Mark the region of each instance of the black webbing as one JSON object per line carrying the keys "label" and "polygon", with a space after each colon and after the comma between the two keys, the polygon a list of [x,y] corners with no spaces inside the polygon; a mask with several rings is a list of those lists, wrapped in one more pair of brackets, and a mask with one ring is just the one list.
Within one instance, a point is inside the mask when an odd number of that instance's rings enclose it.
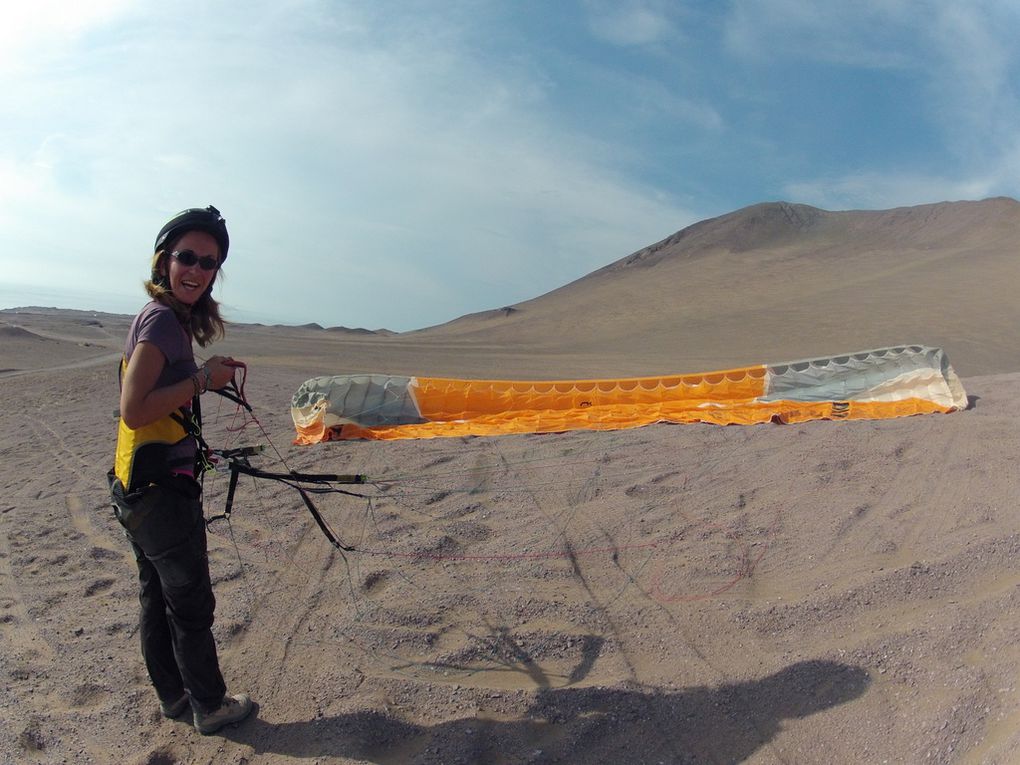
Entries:
{"label": "black webbing", "polygon": [[[287,473],[274,473],[258,469],[235,459],[230,459],[230,476],[224,513],[207,519],[207,524],[219,519],[230,519],[239,475],[243,473],[252,477],[278,481],[295,489],[300,495],[305,506],[328,541],[337,548],[350,553],[354,548],[343,544],[330,528],[312,501],[308,490],[298,483],[326,484],[331,483],[354,484],[366,484],[366,475],[356,474],[343,475],[339,474],[310,474],[293,472]],[[364,495],[337,489],[331,487],[327,489],[312,489],[313,492],[332,492],[358,497],[366,497]]]}

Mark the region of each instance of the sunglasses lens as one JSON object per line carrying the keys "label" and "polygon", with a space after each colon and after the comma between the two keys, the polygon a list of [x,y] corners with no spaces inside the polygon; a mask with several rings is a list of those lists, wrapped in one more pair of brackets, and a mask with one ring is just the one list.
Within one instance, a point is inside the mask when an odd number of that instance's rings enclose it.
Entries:
{"label": "sunglasses lens", "polygon": [[218,260],[211,256],[197,256],[195,252],[191,250],[183,250],[172,253],[173,257],[186,267],[190,267],[198,263],[202,269],[208,271],[215,270],[218,266]]}

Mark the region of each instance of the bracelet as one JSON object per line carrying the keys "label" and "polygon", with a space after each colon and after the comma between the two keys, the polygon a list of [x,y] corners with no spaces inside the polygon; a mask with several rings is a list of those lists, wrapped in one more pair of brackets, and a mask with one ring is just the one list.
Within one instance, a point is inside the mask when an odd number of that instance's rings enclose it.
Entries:
{"label": "bracelet", "polygon": [[199,396],[201,392],[200,385],[197,372],[195,374],[191,375],[190,379],[193,385],[193,397]]}
{"label": "bracelet", "polygon": [[205,382],[202,388],[203,393],[209,389],[209,385],[211,380],[211,373],[209,369],[207,364],[203,364],[199,371],[203,372],[205,376]]}

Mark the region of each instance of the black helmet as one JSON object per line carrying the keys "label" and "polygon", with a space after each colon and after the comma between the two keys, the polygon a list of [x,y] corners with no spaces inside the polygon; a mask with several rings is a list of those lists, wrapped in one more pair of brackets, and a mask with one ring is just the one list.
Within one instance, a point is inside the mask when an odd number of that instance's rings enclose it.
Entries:
{"label": "black helmet", "polygon": [[224,218],[216,208],[211,205],[203,209],[199,208],[191,208],[181,211],[162,227],[155,241],[154,252],[158,252],[167,241],[188,231],[196,230],[205,232],[213,236],[217,241],[220,252],[220,264],[226,260],[229,243],[229,238]]}

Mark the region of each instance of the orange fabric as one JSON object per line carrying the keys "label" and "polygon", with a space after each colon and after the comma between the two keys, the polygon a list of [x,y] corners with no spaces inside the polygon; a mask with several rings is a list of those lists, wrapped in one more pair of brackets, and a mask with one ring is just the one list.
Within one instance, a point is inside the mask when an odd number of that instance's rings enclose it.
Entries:
{"label": "orange fabric", "polygon": [[293,442],[294,445],[310,445],[326,441],[339,439],[339,433],[332,437],[329,431],[321,420],[312,425],[307,427],[295,424],[296,432],[296,436]]}
{"label": "orange fabric", "polygon": [[824,402],[810,403],[791,401],[764,403],[748,402],[735,406],[703,408],[702,401],[664,403],[651,409],[645,404],[609,406],[576,410],[540,410],[523,413],[519,411],[480,415],[467,420],[443,421],[388,427],[364,428],[351,424],[306,435],[309,440],[298,443],[314,443],[325,440],[355,439],[390,440],[476,435],[487,436],[542,432],[547,433],[582,429],[593,430],[609,430],[664,422],[680,424],[703,423],[722,425],[736,424],[747,425],[771,422],[798,423],[812,420],[877,419],[936,413],[947,413],[954,410],[917,399],[894,402]]}
{"label": "orange fabric", "polygon": [[496,381],[435,378],[410,378],[409,389],[425,423],[365,427],[348,421],[341,425],[326,426],[322,417],[297,428],[296,444],[308,444],[341,439],[393,440],[474,435],[483,436],[629,428],[661,422],[677,423],[752,424],[771,422],[796,423],[820,419],[877,419],[952,411],[956,408],[914,397],[896,401],[764,401],[770,368],[759,366],[701,374],[607,380],[544,381]]}
{"label": "orange fabric", "polygon": [[797,423],[820,419],[883,419],[910,416],[921,414],[946,413],[953,412],[955,408],[942,406],[922,399],[911,398],[898,401],[884,402],[824,402],[810,403],[790,401],[781,403],[785,404],[785,410],[779,417],[779,421],[785,423]]}
{"label": "orange fabric", "polygon": [[677,399],[694,404],[709,401],[751,400],[763,394],[765,383],[765,366],[704,374],[663,377],[562,381],[515,381],[465,380],[441,378],[416,378],[414,396],[422,416],[430,421],[473,419],[483,416],[504,413],[518,415],[524,412],[550,412],[636,405],[646,406]]}

